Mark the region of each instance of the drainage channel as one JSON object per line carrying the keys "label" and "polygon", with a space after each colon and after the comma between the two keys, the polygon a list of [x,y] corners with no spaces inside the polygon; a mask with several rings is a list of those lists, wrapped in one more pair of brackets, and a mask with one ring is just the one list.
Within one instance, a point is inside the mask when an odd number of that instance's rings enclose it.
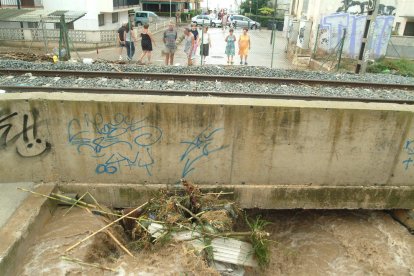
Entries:
{"label": "drainage channel", "polygon": [[[93,186],[89,187],[90,193],[74,192],[77,186],[46,184],[37,187],[5,227],[15,227],[19,221],[22,226],[21,239],[11,246],[12,250],[0,260],[0,272],[4,275],[79,274],[86,275],[162,275],[166,274],[219,275],[251,275],[352,274],[366,273],[411,275],[414,261],[411,257],[414,249],[413,236],[387,213],[379,210],[265,210],[253,209],[240,211],[234,204],[234,195],[231,191],[203,190],[188,182],[183,182],[181,189],[153,193],[147,198],[128,198],[130,202],[143,202],[121,208],[125,203],[119,189],[117,194],[123,203],[112,202],[117,208],[113,208],[107,203],[98,202],[102,197]],[[40,210],[36,212],[27,212],[27,210]],[[25,220],[25,213],[31,219]],[[116,191],[116,187],[107,187]],[[106,202],[114,200],[116,196]]]}

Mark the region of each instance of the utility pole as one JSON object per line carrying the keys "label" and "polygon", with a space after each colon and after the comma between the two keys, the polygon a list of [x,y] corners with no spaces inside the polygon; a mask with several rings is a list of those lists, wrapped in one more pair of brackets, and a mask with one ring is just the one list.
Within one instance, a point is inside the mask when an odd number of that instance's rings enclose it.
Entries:
{"label": "utility pole", "polygon": [[272,24],[272,35],[271,39],[272,43],[272,49],[271,64],[271,68],[273,68],[274,52],[275,41],[276,31],[276,14],[277,0],[275,0],[274,3],[274,24]]}
{"label": "utility pole", "polygon": [[359,54],[358,61],[355,71],[355,73],[360,74],[365,74],[366,70],[372,44],[373,34],[375,25],[375,21],[377,16],[380,2],[380,0],[368,0],[368,13],[364,33],[360,50]]}
{"label": "utility pole", "polygon": [[[20,1],[22,0],[17,0],[17,6],[20,11],[21,8],[21,2]],[[23,28],[23,22],[20,22],[20,26],[22,30]]]}

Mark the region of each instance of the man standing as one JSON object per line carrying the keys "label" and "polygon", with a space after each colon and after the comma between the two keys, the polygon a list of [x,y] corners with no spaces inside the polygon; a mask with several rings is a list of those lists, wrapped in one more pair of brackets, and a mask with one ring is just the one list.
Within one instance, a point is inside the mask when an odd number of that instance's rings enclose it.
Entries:
{"label": "man standing", "polygon": [[174,25],[170,21],[168,28],[164,33],[163,40],[165,46],[163,52],[165,55],[165,65],[173,65],[174,60],[174,56],[177,46],[176,44],[177,34],[176,30],[174,30]]}
{"label": "man standing", "polygon": [[121,62],[122,58],[122,51],[125,46],[125,35],[127,23],[123,23],[121,27],[118,30],[117,43],[119,47],[119,59]]}

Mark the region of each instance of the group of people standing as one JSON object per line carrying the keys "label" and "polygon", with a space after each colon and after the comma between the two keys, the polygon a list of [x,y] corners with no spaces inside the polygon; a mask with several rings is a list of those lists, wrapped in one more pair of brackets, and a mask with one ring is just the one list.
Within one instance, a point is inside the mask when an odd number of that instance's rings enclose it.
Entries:
{"label": "group of people standing", "polygon": [[[120,53],[119,60],[122,60],[122,49],[125,47],[127,51],[127,60],[131,61],[135,53],[135,42],[137,42],[137,38],[133,30],[133,25],[125,23],[118,30],[119,55]],[[147,55],[148,63],[149,65],[151,62],[151,55],[153,48],[156,44],[154,38],[152,34],[149,30],[149,25],[145,24],[140,34],[141,40],[142,53],[139,59],[138,58],[138,63],[142,63],[143,58]]]}
{"label": "group of people standing", "polygon": [[[192,66],[199,47],[202,63],[206,63],[206,57],[209,56],[210,49],[212,45],[208,27],[204,25],[200,34],[197,27],[194,23],[190,28],[184,28],[184,49],[187,59],[187,65]],[[228,34],[225,39],[226,44],[225,53],[227,56],[227,64],[234,64],[234,60],[236,45],[236,41],[238,41],[240,64],[247,64],[247,58],[250,47],[250,38],[248,34],[248,29],[244,28],[238,40],[234,34],[234,30],[230,29]],[[119,60],[122,60],[122,49],[125,47],[127,51],[127,59],[132,61],[135,51],[135,46],[134,42],[138,42],[133,30],[133,26],[125,24],[118,30],[119,55],[120,54]],[[174,65],[174,56],[177,49],[177,44],[178,34],[171,22],[164,33],[163,38],[164,47],[161,52],[165,57],[165,65]],[[151,61],[151,55],[153,48],[156,44],[153,35],[149,30],[149,25],[145,24],[140,34],[141,40],[142,53],[138,61],[141,65],[146,55],[150,65]]]}

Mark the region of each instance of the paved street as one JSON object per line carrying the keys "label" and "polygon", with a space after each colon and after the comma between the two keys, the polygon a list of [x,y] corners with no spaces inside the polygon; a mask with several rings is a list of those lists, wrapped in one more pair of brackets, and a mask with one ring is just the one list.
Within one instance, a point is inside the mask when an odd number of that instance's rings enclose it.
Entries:
{"label": "paved street", "polygon": [[[263,29],[261,30],[250,30],[249,33],[251,37],[251,48],[248,59],[248,64],[254,66],[264,66],[271,67],[272,47],[270,43],[271,31]],[[212,42],[212,46],[210,50],[210,55],[207,59],[206,63],[216,65],[227,65],[227,58],[224,52],[226,44],[224,40],[228,33],[228,28],[225,32],[220,28],[210,28],[209,31]],[[277,32],[273,58],[273,68],[290,69],[294,68],[290,63],[285,56],[285,52],[286,41],[282,36],[282,32]],[[82,58],[88,57],[88,58],[109,60],[114,61],[119,59],[118,50],[115,46],[110,48],[99,49],[98,54],[96,50],[79,53]],[[163,30],[155,34],[156,44],[153,53],[152,63],[158,65],[164,65],[164,59],[161,53],[162,45],[162,40]],[[175,65],[186,65],[186,58],[183,49],[183,42],[178,47],[175,57]],[[136,45],[136,52],[132,62],[136,62],[141,53],[140,41]],[[238,53],[237,42],[236,47],[235,65],[238,65],[240,60],[237,54]],[[184,25],[177,28],[179,35],[183,35]],[[238,39],[242,31],[241,29],[236,29],[235,34]],[[198,53],[195,64],[199,66],[201,58]],[[123,56],[126,57],[126,51],[124,50]]]}

